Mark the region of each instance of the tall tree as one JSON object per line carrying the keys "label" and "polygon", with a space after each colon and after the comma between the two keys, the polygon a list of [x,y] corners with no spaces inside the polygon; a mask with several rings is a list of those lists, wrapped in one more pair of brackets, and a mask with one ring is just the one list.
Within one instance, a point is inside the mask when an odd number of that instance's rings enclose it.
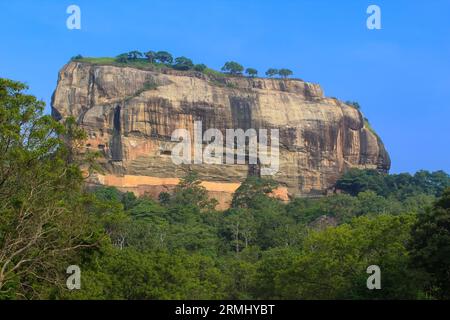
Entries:
{"label": "tall tree", "polygon": [[173,56],[169,53],[165,51],[158,51],[156,54],[155,60],[161,62],[159,63],[168,64],[172,64],[173,62]]}
{"label": "tall tree", "polygon": [[417,223],[413,226],[412,233],[411,247],[412,265],[413,268],[425,270],[429,276],[427,288],[427,293],[432,297],[444,299],[450,299],[450,187],[444,193],[431,210],[424,214],[419,215]]}
{"label": "tall tree", "polygon": [[244,71],[244,67],[240,64],[236,62],[232,61],[228,61],[230,62],[226,62],[222,68],[222,71],[234,75],[240,75]]}
{"label": "tall tree", "polygon": [[278,69],[270,68],[266,71],[265,75],[266,73],[266,76],[270,77],[270,78],[278,74],[279,74],[279,70]]}
{"label": "tall tree", "polygon": [[179,183],[175,189],[174,195],[172,199],[172,203],[178,205],[176,206],[183,205],[188,206],[193,205],[197,207],[202,210],[213,210],[217,204],[217,200],[208,198],[208,193],[206,189],[202,185],[197,173],[194,171],[189,171],[186,176],[181,179]]}
{"label": "tall tree", "polygon": [[152,51],[149,51],[145,53],[146,58],[147,58],[150,63],[154,63],[156,58],[156,52]]}
{"label": "tall tree", "polygon": [[191,59],[184,57],[177,57],[173,66],[173,68],[177,70],[181,70],[186,71],[191,69],[195,66],[194,65]]}
{"label": "tall tree", "polygon": [[294,74],[293,73],[291,70],[287,69],[280,69],[278,73],[281,77],[286,78]]}
{"label": "tall tree", "polygon": [[232,204],[232,208],[251,208],[259,202],[260,202],[261,197],[265,197],[273,191],[273,189],[277,187],[277,184],[274,180],[252,176],[249,176],[241,185],[236,191],[233,197]]}
{"label": "tall tree", "polygon": [[256,69],[252,68],[247,68],[245,72],[246,72],[246,74],[250,77],[256,77],[258,73],[258,71]]}
{"label": "tall tree", "polygon": [[250,211],[245,209],[237,208],[239,209],[230,209],[226,214],[224,218],[224,227],[226,231],[231,235],[231,242],[237,254],[244,248],[247,248],[256,236],[256,223],[254,218]]}
{"label": "tall tree", "polygon": [[[61,277],[65,275],[60,272],[69,266],[68,262],[78,249],[92,246],[96,241],[96,237],[89,222],[89,218],[84,212],[81,199],[83,177],[77,163],[71,162],[71,151],[60,136],[68,133],[65,127],[55,121],[49,116],[43,114],[44,103],[24,92],[27,88],[24,84],[5,79],[0,79],[0,297],[34,297],[40,293],[32,288],[39,283],[51,283],[57,286],[62,286]],[[74,136],[83,136],[76,132]]]}

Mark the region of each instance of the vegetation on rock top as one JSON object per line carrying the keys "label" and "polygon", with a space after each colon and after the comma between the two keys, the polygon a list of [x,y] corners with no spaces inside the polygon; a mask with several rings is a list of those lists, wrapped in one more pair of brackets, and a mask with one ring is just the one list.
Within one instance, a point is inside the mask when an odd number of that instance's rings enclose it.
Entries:
{"label": "vegetation on rock top", "polygon": [[[114,58],[103,57],[101,58],[87,58],[80,55],[75,56],[70,60],[96,64],[101,64],[121,66],[128,66],[145,69],[151,68],[162,69],[172,69],[182,71],[193,71],[200,72],[211,75],[225,74],[231,76],[243,76],[244,70],[246,75],[252,78],[258,76],[258,70],[251,68],[245,68],[242,65],[234,61],[227,61],[221,69],[223,73],[209,68],[204,64],[194,64],[192,60],[183,56],[175,58],[168,52],[164,51],[149,51],[145,53],[138,51],[132,51],[130,52],[121,54]],[[293,75],[292,71],[288,69],[276,69],[270,68],[265,74],[269,77],[278,76],[285,79]]]}

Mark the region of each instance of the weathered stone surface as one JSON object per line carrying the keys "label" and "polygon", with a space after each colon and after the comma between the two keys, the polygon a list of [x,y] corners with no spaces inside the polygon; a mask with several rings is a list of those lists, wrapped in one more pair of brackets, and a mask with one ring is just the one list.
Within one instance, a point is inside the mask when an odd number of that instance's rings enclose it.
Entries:
{"label": "weathered stone surface", "polygon": [[194,121],[202,121],[204,130],[215,127],[225,133],[225,129],[276,128],[280,129],[280,166],[278,174],[274,177],[282,186],[282,197],[324,194],[348,168],[357,167],[388,171],[390,166],[389,157],[380,139],[365,125],[362,114],[354,108],[334,99],[326,98],[319,85],[296,80],[289,80],[234,77],[215,79],[199,73],[180,72],[169,70],[163,72],[105,65],[97,65],[72,61],[61,70],[52,105],[54,117],[58,119],[74,116],[90,136],[85,147],[101,151],[104,156],[102,163],[106,169],[106,175],[96,177],[96,183],[113,185],[142,194],[147,192],[153,195],[161,191],[170,190],[187,169],[195,169],[211,192],[220,198],[223,208],[229,203],[232,193],[252,170],[248,165],[201,165],[179,166],[172,162],[170,152],[175,143],[169,140],[174,129],[185,128],[192,131]]}

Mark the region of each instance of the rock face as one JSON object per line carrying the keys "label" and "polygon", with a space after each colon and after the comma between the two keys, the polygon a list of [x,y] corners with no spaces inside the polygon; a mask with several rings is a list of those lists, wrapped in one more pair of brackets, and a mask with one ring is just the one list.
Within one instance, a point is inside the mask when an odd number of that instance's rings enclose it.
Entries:
{"label": "rock face", "polygon": [[176,142],[170,140],[174,130],[184,128],[192,132],[194,121],[202,121],[203,130],[216,127],[225,134],[225,129],[279,129],[279,171],[274,177],[280,184],[277,195],[287,200],[289,196],[322,195],[327,191],[346,170],[353,167],[377,169],[381,171],[388,171],[390,167],[389,157],[380,139],[365,123],[363,116],[358,110],[335,99],[325,97],[320,86],[299,80],[266,79],[207,75],[202,73],[167,70],[151,70],[76,62],[70,62],[60,71],[57,88],[54,94],[52,104],[53,116],[59,120],[73,115],[90,136],[85,147],[100,151],[104,157],[101,161],[106,173],[96,175],[91,182],[114,186],[141,194],[147,193],[156,197],[161,191],[170,191],[188,169],[197,170],[210,194],[218,199],[222,207],[226,207],[233,193],[248,174],[258,174],[258,165],[240,164],[211,164],[177,165],[172,162],[171,152]]}

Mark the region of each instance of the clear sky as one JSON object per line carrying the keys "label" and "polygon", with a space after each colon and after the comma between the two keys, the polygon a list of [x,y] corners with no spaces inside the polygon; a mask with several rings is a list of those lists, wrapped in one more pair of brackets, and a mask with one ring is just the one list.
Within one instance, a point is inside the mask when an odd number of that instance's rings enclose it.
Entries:
{"label": "clear sky", "polygon": [[[175,56],[184,55],[218,70],[226,60],[235,60],[248,67],[254,67],[262,73],[269,67],[293,69],[296,77],[321,84],[327,96],[333,96],[343,100],[355,100],[361,104],[363,111],[383,140],[392,159],[392,172],[414,172],[420,169],[450,171],[450,0],[341,0],[159,0],[136,1],[92,0],[18,0],[12,1],[0,0],[0,76],[26,82],[31,88],[30,92],[48,103],[55,88],[58,70],[74,55],[93,56],[112,56],[132,50],[167,50]],[[367,6],[375,4],[381,8],[382,30],[367,30]],[[81,8],[81,30],[70,30],[66,28],[67,6],[75,4]]]}

